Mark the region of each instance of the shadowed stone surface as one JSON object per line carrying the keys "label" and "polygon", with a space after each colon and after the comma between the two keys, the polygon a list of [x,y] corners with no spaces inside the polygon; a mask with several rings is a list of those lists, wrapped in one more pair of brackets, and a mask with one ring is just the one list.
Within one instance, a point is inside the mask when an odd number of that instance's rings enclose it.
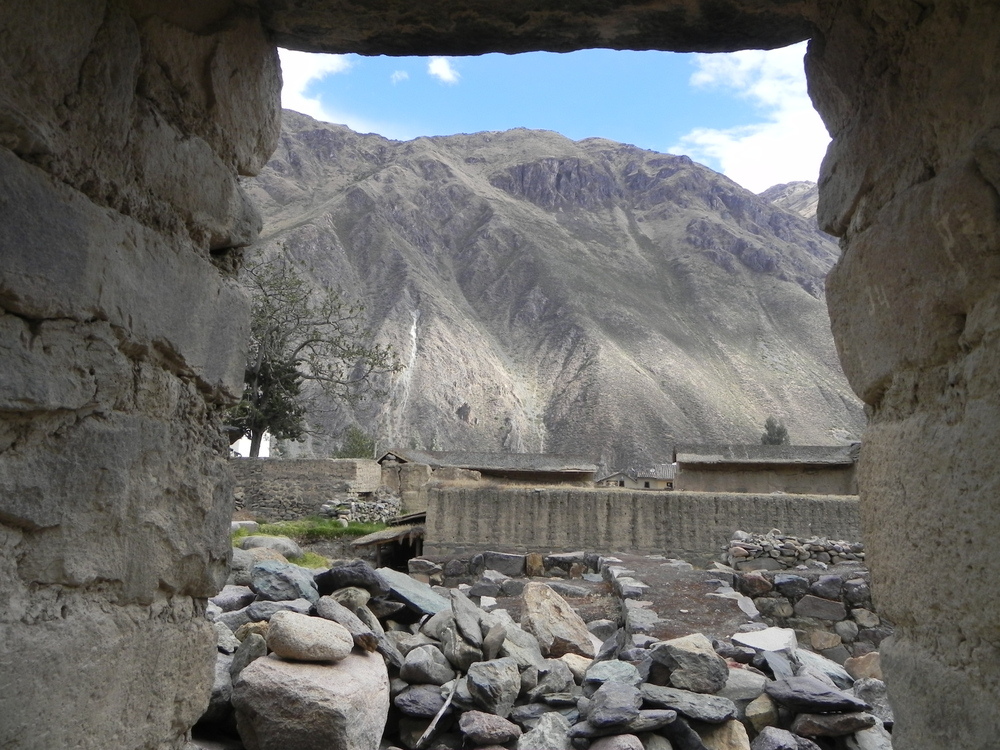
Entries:
{"label": "shadowed stone surface", "polygon": [[345,750],[377,750],[389,709],[389,683],[385,664],[380,656],[352,654],[335,664],[315,664],[284,661],[274,656],[258,659],[243,669],[234,684],[233,699],[240,735],[248,750],[325,750],[333,746]]}

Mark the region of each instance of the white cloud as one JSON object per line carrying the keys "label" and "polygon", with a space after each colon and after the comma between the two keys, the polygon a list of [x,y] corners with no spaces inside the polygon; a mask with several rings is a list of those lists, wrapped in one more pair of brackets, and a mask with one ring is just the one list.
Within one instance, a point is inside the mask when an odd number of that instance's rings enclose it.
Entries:
{"label": "white cloud", "polygon": [[279,48],[283,82],[281,98],[282,107],[302,113],[324,122],[342,124],[359,133],[377,133],[392,139],[407,140],[415,136],[404,127],[389,123],[376,122],[333,108],[318,94],[310,95],[306,93],[329,76],[347,72],[355,64],[350,56],[342,55],[307,53]]}
{"label": "white cloud", "polygon": [[391,74],[390,79],[394,85],[398,83],[409,79],[409,73],[404,70],[396,70]]}
{"label": "white cloud", "polygon": [[749,50],[725,54],[700,54],[695,56],[697,69],[689,81],[693,87],[725,89],[753,104],[762,111],[762,121],[728,129],[697,128],[686,134],[670,150],[688,154],[696,160],[708,163],[748,189],[759,192],[775,184],[799,180],[817,180],[820,164],[830,139],[822,122],[808,98],[802,60],[805,43],[773,51]]}
{"label": "white cloud", "polygon": [[461,75],[453,68],[449,59],[444,57],[431,57],[428,62],[428,66],[427,71],[429,75],[437,78],[444,83],[453,84],[457,83]]}
{"label": "white cloud", "polygon": [[279,49],[283,81],[282,96],[282,106],[322,120],[329,121],[328,113],[319,97],[306,95],[311,83],[320,81],[330,75],[346,72],[353,64],[347,55],[314,54],[283,49]]}

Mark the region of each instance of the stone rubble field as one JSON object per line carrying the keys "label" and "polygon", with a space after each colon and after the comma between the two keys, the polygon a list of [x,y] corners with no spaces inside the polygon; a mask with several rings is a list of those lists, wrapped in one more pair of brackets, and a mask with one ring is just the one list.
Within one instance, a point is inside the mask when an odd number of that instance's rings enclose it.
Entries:
{"label": "stone rubble field", "polygon": [[[722,566],[710,573],[720,599],[729,600],[743,621],[727,638],[696,633],[657,639],[655,602],[642,599],[652,589],[618,558],[580,553],[547,556],[486,553],[466,562],[411,559],[410,575],[352,559],[317,572],[288,563],[282,555],[295,553],[295,542],[282,538],[250,537],[249,549],[235,550],[229,584],[210,602],[208,613],[218,635],[216,678],[210,705],[195,736],[239,737],[246,750],[443,750],[448,749],[587,750],[886,750],[891,748],[892,713],[881,677],[877,645],[892,629],[872,612],[865,571],[853,562],[845,571],[820,565],[789,571],[735,571]],[[597,618],[595,606],[579,606],[604,591],[612,605]],[[687,564],[668,560],[661,568],[680,568]],[[221,747],[196,740],[192,747]]]}

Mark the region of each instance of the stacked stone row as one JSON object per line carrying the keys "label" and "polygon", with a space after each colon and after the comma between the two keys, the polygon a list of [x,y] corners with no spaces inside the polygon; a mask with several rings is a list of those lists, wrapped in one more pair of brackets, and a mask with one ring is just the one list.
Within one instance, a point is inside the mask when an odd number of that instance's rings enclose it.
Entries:
{"label": "stacked stone row", "polygon": [[862,562],[865,558],[864,545],[860,543],[811,537],[804,540],[772,530],[765,534],[756,534],[737,530],[724,551],[723,559],[726,564],[739,570],[758,569],[762,563],[771,569],[790,568],[809,562],[835,565],[846,562]]}
{"label": "stacked stone row", "polygon": [[871,598],[870,575],[867,570],[856,568],[845,570],[818,571],[805,569],[792,572],[766,571],[739,572],[734,575],[734,588],[752,599],[763,620],[769,624],[794,629],[801,640],[825,656],[841,664],[850,658],[858,658],[876,652],[883,640],[893,633],[893,625],[875,612]]}
{"label": "stacked stone row", "polygon": [[391,495],[380,495],[375,499],[368,500],[360,499],[346,499],[324,504],[321,508],[320,512],[322,516],[350,522],[376,524],[385,524],[401,514],[401,499]]}
{"label": "stacked stone row", "polygon": [[773,628],[735,634],[731,640],[712,643],[702,634],[638,645],[624,630],[605,620],[588,625],[545,583],[526,581],[520,594],[523,611],[520,623],[500,608],[487,612],[462,591],[437,588],[390,569],[373,570],[360,560],[317,573],[277,560],[264,560],[237,574],[209,608],[219,637],[218,682],[207,722],[218,728],[235,725],[248,750],[269,750],[281,747],[374,750],[380,746],[416,750],[503,747],[513,750],[669,750],[764,750],[832,748],[887,750],[892,719],[879,679],[855,680],[837,663],[798,647],[793,630]]}

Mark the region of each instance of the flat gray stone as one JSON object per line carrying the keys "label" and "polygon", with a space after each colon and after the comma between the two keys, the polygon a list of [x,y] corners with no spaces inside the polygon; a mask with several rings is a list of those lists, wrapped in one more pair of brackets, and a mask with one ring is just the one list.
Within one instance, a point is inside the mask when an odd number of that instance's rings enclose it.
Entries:
{"label": "flat gray stone", "polygon": [[737,708],[733,701],[716,695],[707,695],[679,689],[648,684],[641,685],[641,695],[644,703],[652,707],[673,709],[688,718],[711,723],[721,723],[737,716]]}
{"label": "flat gray stone", "polygon": [[500,745],[513,741],[521,736],[522,730],[514,723],[502,717],[488,713],[473,710],[462,714],[459,720],[459,728],[466,739],[475,745],[484,746],[489,745],[493,746]]}
{"label": "flat gray stone", "polygon": [[745,702],[754,700],[764,692],[764,686],[769,679],[765,676],[749,669],[737,668],[730,668],[726,684],[716,695],[734,702],[739,701]]}
{"label": "flat gray stone", "polygon": [[762,729],[758,735],[751,744],[751,750],[821,750],[818,745],[804,737],[799,737],[784,729],[770,726]]}
{"label": "flat gray stone", "polygon": [[798,712],[837,712],[867,710],[870,706],[858,698],[835,689],[812,677],[806,676],[798,676],[772,681],[765,686],[765,692],[779,703]]}
{"label": "flat gray stone", "polygon": [[270,601],[280,601],[304,599],[314,602],[320,597],[314,581],[312,571],[290,563],[271,560],[265,560],[254,565],[250,572],[250,588],[262,599]]}
{"label": "flat gray stone", "polygon": [[616,682],[605,682],[593,695],[587,710],[587,721],[594,727],[601,728],[626,725],[630,720],[638,717],[643,701],[643,697],[637,687]]}
{"label": "flat gray stone", "polygon": [[832,621],[837,621],[845,619],[847,615],[847,610],[843,602],[825,599],[813,595],[807,594],[800,599],[794,606],[795,614],[801,617],[812,617]]}
{"label": "flat gray stone", "polygon": [[412,685],[399,692],[392,702],[400,712],[408,716],[422,718],[433,718],[445,704],[445,698],[440,687],[431,685]]}
{"label": "flat gray stone", "polygon": [[638,669],[634,665],[624,661],[614,660],[592,662],[585,672],[583,681],[586,693],[589,687],[591,695],[599,686],[607,682],[615,682],[632,686],[637,686],[643,681]]}
{"label": "flat gray stone", "polygon": [[403,602],[416,612],[423,614],[435,614],[450,607],[449,601],[439,594],[433,591],[429,585],[418,582],[406,574],[387,568],[380,568],[376,571],[385,581],[389,587],[393,597]]}
{"label": "flat gray stone", "polygon": [[216,595],[208,600],[218,606],[224,612],[229,612],[244,608],[253,602],[256,595],[249,586],[235,585],[227,585]]}
{"label": "flat gray stone", "polygon": [[843,737],[876,726],[877,720],[873,715],[863,712],[821,714],[803,713],[798,714],[790,726],[790,730],[796,735],[809,737]]}
{"label": "flat gray stone", "polygon": [[515,554],[495,552],[483,552],[483,561],[487,569],[495,570],[507,576],[514,577],[519,577],[524,575],[525,567],[525,556],[522,554]]}
{"label": "flat gray stone", "polygon": [[447,659],[438,647],[431,645],[424,645],[411,650],[406,656],[399,676],[412,684],[426,684],[441,685],[455,678],[455,673]]}
{"label": "flat gray stone", "polygon": [[798,646],[795,630],[788,628],[770,627],[763,630],[734,634],[731,638],[733,643],[752,648],[758,652],[783,652],[790,655]]}

